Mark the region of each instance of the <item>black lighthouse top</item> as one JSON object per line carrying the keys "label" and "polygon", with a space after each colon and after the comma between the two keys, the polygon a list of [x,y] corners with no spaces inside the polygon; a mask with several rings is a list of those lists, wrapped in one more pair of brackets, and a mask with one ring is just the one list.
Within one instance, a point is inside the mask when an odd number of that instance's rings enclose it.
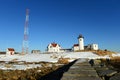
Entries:
{"label": "black lighthouse top", "polygon": [[81,33],[78,37],[78,40],[80,38],[84,38]]}

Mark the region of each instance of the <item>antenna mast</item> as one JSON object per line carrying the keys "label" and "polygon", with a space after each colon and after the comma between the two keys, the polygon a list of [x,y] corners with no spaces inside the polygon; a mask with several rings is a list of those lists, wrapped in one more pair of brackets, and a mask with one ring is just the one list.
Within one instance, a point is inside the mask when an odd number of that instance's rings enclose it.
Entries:
{"label": "antenna mast", "polygon": [[28,49],[29,45],[28,47],[28,33],[29,35],[28,31],[28,27],[29,15],[29,9],[26,9],[26,17],[24,29],[24,37],[22,47],[22,54],[27,54],[29,52]]}

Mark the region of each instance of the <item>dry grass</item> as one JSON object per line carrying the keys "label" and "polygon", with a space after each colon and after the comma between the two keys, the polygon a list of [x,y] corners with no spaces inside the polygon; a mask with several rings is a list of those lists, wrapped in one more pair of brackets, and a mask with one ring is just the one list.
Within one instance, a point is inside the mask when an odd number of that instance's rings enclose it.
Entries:
{"label": "dry grass", "polygon": [[[45,75],[58,69],[60,67],[58,66],[54,66],[50,67],[39,67],[31,69],[23,70],[0,70],[0,80],[37,80],[41,77]],[[7,67],[9,67],[8,64]]]}
{"label": "dry grass", "polygon": [[112,56],[112,54],[117,54],[115,52],[106,50],[79,50],[74,52],[92,52],[98,55],[102,56],[109,55],[111,58]]}
{"label": "dry grass", "polygon": [[112,56],[112,54],[117,54],[115,52],[111,51],[102,50],[99,50],[95,51],[91,51],[97,54],[98,55],[102,56],[109,55],[111,58]]}
{"label": "dry grass", "polygon": [[113,57],[112,56],[111,61],[116,62],[120,62],[120,57]]}
{"label": "dry grass", "polygon": [[61,64],[68,64],[69,62],[69,58],[59,58],[58,63]]}

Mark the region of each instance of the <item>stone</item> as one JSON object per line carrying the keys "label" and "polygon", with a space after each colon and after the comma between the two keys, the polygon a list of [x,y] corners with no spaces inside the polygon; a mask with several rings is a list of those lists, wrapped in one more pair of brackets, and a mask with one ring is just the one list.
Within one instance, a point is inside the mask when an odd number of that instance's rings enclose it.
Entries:
{"label": "stone", "polygon": [[98,75],[101,76],[108,76],[108,77],[112,76],[117,73],[117,71],[111,70],[102,70],[98,72]]}
{"label": "stone", "polygon": [[68,64],[69,62],[69,58],[60,58],[58,61],[58,63],[63,64]]}
{"label": "stone", "polygon": [[98,75],[95,69],[93,68],[95,67],[91,67],[91,65],[87,62],[82,62],[84,63],[79,62],[81,63],[77,62],[71,66],[67,72],[63,74],[63,76],[61,80],[101,80],[101,79]]}
{"label": "stone", "polygon": [[110,78],[110,80],[120,80],[120,73],[116,73],[115,75]]}
{"label": "stone", "polygon": [[17,76],[13,76],[12,79],[18,80],[18,77]]}

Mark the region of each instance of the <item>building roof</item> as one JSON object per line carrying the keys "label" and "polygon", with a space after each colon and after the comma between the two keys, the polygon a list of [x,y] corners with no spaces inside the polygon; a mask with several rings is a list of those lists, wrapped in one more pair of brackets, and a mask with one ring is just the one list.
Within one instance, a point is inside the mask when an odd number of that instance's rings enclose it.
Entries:
{"label": "building roof", "polygon": [[39,50],[31,50],[34,51],[41,51]]}
{"label": "building roof", "polygon": [[87,49],[88,46],[84,46],[84,49]]}
{"label": "building roof", "polygon": [[57,43],[51,43],[52,46],[55,47],[57,46]]}
{"label": "building roof", "polygon": [[32,50],[31,53],[40,53],[40,50]]}
{"label": "building roof", "polygon": [[15,51],[14,48],[8,48],[9,51]]}
{"label": "building roof", "polygon": [[[56,47],[58,44],[54,42],[50,44],[53,46],[51,47]],[[60,45],[59,44],[59,46],[60,46]]]}
{"label": "building roof", "polygon": [[77,37],[80,38],[84,38],[82,34],[81,34]]}
{"label": "building roof", "polygon": [[79,44],[75,44],[73,45],[74,47],[79,46]]}

